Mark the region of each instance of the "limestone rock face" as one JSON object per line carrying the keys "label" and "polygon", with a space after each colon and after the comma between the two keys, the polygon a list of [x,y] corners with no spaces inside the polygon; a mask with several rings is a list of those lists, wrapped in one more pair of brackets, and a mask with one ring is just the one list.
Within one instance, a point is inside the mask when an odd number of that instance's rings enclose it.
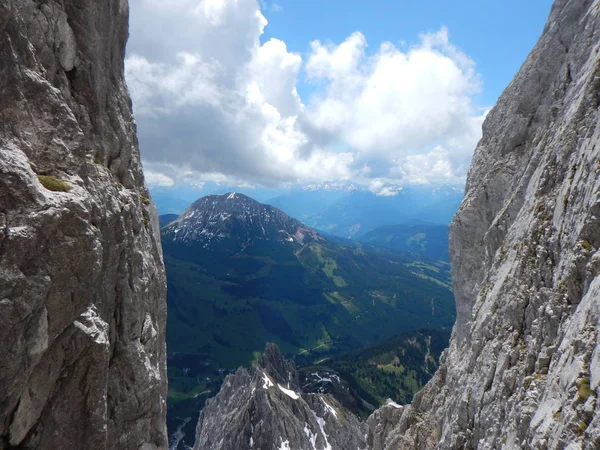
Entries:
{"label": "limestone rock face", "polygon": [[450,228],[450,246],[458,317],[451,344],[435,377],[396,418],[379,412],[370,419],[369,445],[374,449],[476,449],[506,448],[559,449],[600,449],[600,333],[600,66],[600,0],[556,0],[541,39],[483,124],[483,136],[476,150],[468,177],[465,198]]}
{"label": "limestone rock face", "polygon": [[348,412],[330,394],[304,394],[300,392],[298,377],[294,363],[286,361],[275,344],[267,344],[266,350],[255,366],[248,369],[241,368],[234,374],[227,377],[219,394],[214,398],[209,400],[199,419],[194,450],[278,450],[282,449],[331,450],[343,450],[365,448],[366,427],[353,414]]}
{"label": "limestone rock face", "polygon": [[0,343],[0,448],[41,449],[161,449],[167,446],[165,419],[166,378],[165,355],[165,278],[160,249],[157,215],[144,184],[129,96],[123,78],[123,61],[128,29],[128,4],[126,0],[0,0]]}

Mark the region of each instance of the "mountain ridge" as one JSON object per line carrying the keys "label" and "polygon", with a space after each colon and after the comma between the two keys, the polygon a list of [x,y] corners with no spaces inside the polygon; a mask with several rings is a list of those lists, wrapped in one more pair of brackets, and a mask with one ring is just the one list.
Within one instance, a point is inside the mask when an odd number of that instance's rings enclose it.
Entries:
{"label": "mountain ridge", "polygon": [[433,260],[440,260],[449,262],[449,254],[448,227],[443,225],[413,224],[395,224],[393,225],[384,225],[377,228],[357,237],[359,241],[403,252],[407,252],[422,257]]}
{"label": "mountain ridge", "polygon": [[[296,368],[293,362],[284,360],[277,346],[267,343],[265,351],[255,365],[249,368],[241,368],[225,380],[222,391],[214,398],[209,400],[200,415],[193,450],[213,450],[217,448],[224,450],[261,449],[310,449],[346,450],[363,447],[367,428],[352,414],[346,411],[333,396],[326,394],[303,394],[300,390]],[[235,420],[221,421],[222,417],[231,417]],[[293,423],[290,427],[286,422]]]}
{"label": "mountain ridge", "polygon": [[[410,320],[422,318],[423,322],[414,324],[414,328],[435,325],[440,319],[446,327],[452,322],[450,282],[445,266],[419,262],[409,257],[384,250],[374,253],[355,247],[348,247],[329,241],[313,230],[279,210],[242,195],[230,194],[204,197],[195,202],[179,217],[161,230],[171,296],[177,296],[180,300],[171,302],[171,308],[193,306],[186,298],[197,298],[198,304],[214,303],[215,314],[225,314],[224,305],[231,303],[231,312],[252,309],[265,300],[278,309],[277,319],[264,316],[261,320],[268,329],[309,320],[299,312],[302,321],[289,314],[296,308],[313,308],[317,324],[330,322],[325,310],[344,315],[344,323],[376,320],[384,312],[397,316],[403,304],[403,317],[398,316],[398,323],[382,324],[367,334],[374,336],[386,329],[382,338],[410,328]],[[316,337],[322,335],[327,342],[326,349],[336,341],[338,335],[351,337],[341,324],[323,325],[330,333],[314,329],[308,334],[314,336],[307,341],[305,336],[296,336],[288,342],[313,342],[307,349],[324,343]],[[213,294],[212,300],[196,289],[194,279],[201,280]],[[432,301],[440,309],[432,315]],[[173,318],[181,313],[172,310]],[[278,344],[288,350],[281,340]],[[179,352],[185,349],[174,346]]]}

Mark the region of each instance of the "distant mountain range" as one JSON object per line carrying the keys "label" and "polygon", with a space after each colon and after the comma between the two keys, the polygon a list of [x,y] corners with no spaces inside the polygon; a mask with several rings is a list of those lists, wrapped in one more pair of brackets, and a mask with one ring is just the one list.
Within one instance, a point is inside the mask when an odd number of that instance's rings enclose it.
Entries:
{"label": "distant mountain range", "polygon": [[327,190],[319,189],[298,191],[271,199],[266,202],[277,207],[311,227],[335,235],[347,238],[356,238],[384,225],[413,224],[443,225],[448,226],[463,197],[463,189],[452,186],[431,186],[407,186],[392,196],[378,196],[369,191],[357,189],[345,190]]}
{"label": "distant mountain range", "polygon": [[371,244],[411,254],[419,258],[449,262],[448,235],[448,227],[445,225],[433,225],[423,224],[417,225],[398,224],[394,225],[387,225],[379,227],[356,238],[361,242]]}
{"label": "distant mountain range", "polygon": [[[379,196],[363,187],[350,184],[314,184],[291,190],[283,194],[274,195],[274,191],[263,189],[245,189],[244,194],[251,192],[252,197],[275,207],[312,228],[334,235],[346,238],[356,238],[384,225],[448,225],[463,197],[463,187],[448,185],[415,185],[402,187],[392,196]],[[199,189],[185,189],[153,188],[152,196],[162,214],[181,214],[198,195]],[[201,190],[211,194],[222,194],[224,188],[213,185],[207,186]]]}

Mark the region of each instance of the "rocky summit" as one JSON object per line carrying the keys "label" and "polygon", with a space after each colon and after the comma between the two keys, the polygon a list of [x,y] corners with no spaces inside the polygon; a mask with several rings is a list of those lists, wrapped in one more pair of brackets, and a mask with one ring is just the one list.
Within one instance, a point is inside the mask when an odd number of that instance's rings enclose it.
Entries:
{"label": "rocky summit", "polygon": [[144,183],[129,96],[124,81],[123,61],[128,30],[128,6],[125,0],[77,1],[0,0],[0,319],[0,449],[166,449],[165,282],[156,212]]}
{"label": "rocky summit", "polygon": [[227,377],[219,394],[208,402],[199,419],[194,450],[273,450],[288,449],[343,450],[365,448],[366,426],[344,408],[330,394],[303,394],[300,390],[295,364],[284,359],[276,345],[268,344],[265,351],[254,366],[247,369],[241,368],[234,374]]}

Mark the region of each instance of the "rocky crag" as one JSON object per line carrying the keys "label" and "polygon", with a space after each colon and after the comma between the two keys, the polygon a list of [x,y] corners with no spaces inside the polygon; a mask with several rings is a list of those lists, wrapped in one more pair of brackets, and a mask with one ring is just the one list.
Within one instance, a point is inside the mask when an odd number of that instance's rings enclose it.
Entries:
{"label": "rocky crag", "polygon": [[343,450],[365,448],[366,426],[344,408],[330,394],[303,394],[300,389],[295,364],[284,359],[276,345],[268,344],[264,353],[255,365],[249,369],[241,368],[234,374],[227,377],[219,394],[214,398],[209,400],[199,419],[194,450],[240,450],[245,449],[268,450],[313,449],[326,450]]}
{"label": "rocky crag", "polygon": [[130,102],[123,75],[123,61],[128,30],[128,5],[126,0],[0,0],[0,320],[0,449],[162,449],[167,447],[165,420],[166,375],[165,370],[165,277],[160,249],[157,215],[144,184]]}
{"label": "rocky crag", "polygon": [[[458,317],[451,342],[434,377],[407,407],[385,406],[369,417],[365,448],[375,450],[410,449],[600,449],[600,275],[600,0],[556,0],[540,40],[484,122],[482,139],[477,147],[468,176],[465,198],[450,228],[450,247]],[[229,435],[212,430],[205,412],[199,420],[199,447],[210,441],[215,449],[249,448],[245,440],[235,448]],[[273,416],[272,410],[263,412],[270,419],[262,423],[291,435],[301,433],[304,422],[284,414]],[[217,402],[226,404],[228,394],[243,400],[257,382],[247,375],[246,388],[225,386]],[[231,429],[242,429],[241,423],[260,423],[262,417],[241,414],[221,416]],[[310,443],[288,448],[328,449],[327,445]],[[265,448],[287,448],[275,438]]]}

